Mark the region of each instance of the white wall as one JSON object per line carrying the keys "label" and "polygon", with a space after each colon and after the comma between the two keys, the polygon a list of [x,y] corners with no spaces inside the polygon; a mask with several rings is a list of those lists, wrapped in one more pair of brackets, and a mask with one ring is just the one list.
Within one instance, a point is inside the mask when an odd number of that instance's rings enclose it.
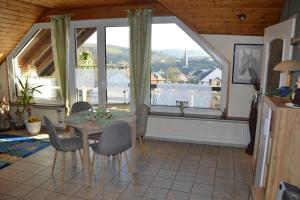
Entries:
{"label": "white wall", "polygon": [[202,36],[222,54],[230,61],[231,65],[230,79],[229,88],[229,95],[228,116],[233,117],[238,117],[249,118],[250,107],[253,93],[253,88],[251,85],[241,84],[231,84],[232,76],[233,58],[234,48],[234,44],[263,44],[263,36],[249,36],[227,35],[216,35],[202,34]]}

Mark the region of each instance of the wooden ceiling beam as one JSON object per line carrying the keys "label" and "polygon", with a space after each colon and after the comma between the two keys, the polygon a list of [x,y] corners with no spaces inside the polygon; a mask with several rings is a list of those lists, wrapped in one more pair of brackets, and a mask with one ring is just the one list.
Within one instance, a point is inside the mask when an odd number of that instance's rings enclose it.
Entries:
{"label": "wooden ceiling beam", "polygon": [[171,15],[171,13],[158,3],[145,3],[141,4],[130,5],[118,6],[110,6],[94,7],[90,8],[68,9],[60,10],[54,9],[50,10],[45,13],[44,14],[40,21],[43,22],[51,20],[46,16],[52,15],[56,15],[69,13],[73,13],[72,20],[98,19],[109,18],[118,18],[127,17],[127,12],[125,11],[130,9],[145,8],[151,8],[154,10],[153,12],[155,16],[167,16]]}

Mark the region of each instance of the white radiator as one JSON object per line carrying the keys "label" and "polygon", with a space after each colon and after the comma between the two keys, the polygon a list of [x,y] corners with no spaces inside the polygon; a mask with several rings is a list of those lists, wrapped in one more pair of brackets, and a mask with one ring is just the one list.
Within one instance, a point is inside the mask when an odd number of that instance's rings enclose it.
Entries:
{"label": "white radiator", "polygon": [[166,116],[149,116],[147,132],[146,136],[152,138],[164,139],[168,140],[179,141],[186,141],[196,143],[204,143],[235,146],[244,147],[249,143],[250,139],[248,126],[248,122],[243,121],[239,121],[216,119],[208,119],[186,118],[174,117]]}

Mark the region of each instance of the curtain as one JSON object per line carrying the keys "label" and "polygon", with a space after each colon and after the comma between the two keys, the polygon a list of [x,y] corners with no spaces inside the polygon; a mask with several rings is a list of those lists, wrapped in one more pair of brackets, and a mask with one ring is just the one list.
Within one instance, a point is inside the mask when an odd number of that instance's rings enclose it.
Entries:
{"label": "curtain", "polygon": [[131,92],[131,99],[133,100],[136,109],[140,107],[144,102],[147,92],[149,88],[150,80],[151,51],[151,37],[152,15],[152,9],[146,9],[142,10],[138,9],[136,10],[128,11],[128,19],[130,30],[130,70]]}
{"label": "curtain", "polygon": [[60,86],[60,89],[63,100],[66,106],[66,108],[68,108],[67,79],[67,45],[68,37],[69,33],[68,32],[70,17],[70,15],[58,15],[56,16],[52,16],[51,19],[51,39],[53,55],[55,70],[56,75],[58,82]]}

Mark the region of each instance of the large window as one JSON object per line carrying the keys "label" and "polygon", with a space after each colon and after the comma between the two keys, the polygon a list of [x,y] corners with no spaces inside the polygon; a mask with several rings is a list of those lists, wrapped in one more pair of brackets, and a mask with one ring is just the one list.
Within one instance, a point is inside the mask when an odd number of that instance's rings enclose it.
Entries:
{"label": "large window", "polygon": [[130,100],[130,78],[129,55],[129,27],[106,27],[106,70],[107,92],[107,103],[111,105],[120,104],[125,104],[123,105],[129,104]]}
{"label": "large window", "polygon": [[17,78],[24,82],[28,78],[29,83],[37,85],[43,85],[39,89],[41,93],[35,93],[34,95],[36,103],[56,103],[61,101],[61,96],[57,81],[55,76],[55,72],[51,42],[51,33],[50,29],[38,29],[33,36],[16,55],[12,60],[13,62],[15,87],[10,87],[16,89],[16,95],[20,89],[20,87]]}
{"label": "large window", "polygon": [[75,30],[76,38],[76,58],[77,56],[75,69],[76,99],[78,101],[86,101],[92,104],[98,104],[98,82],[97,51],[97,33],[96,28],[78,28]]}
{"label": "large window", "polygon": [[221,66],[208,54],[191,38],[179,27],[174,23],[167,24],[154,24],[152,27],[152,48],[151,79],[151,106],[177,106],[179,102],[185,102],[186,106],[192,108],[202,108],[219,109],[220,105],[222,73]]}

